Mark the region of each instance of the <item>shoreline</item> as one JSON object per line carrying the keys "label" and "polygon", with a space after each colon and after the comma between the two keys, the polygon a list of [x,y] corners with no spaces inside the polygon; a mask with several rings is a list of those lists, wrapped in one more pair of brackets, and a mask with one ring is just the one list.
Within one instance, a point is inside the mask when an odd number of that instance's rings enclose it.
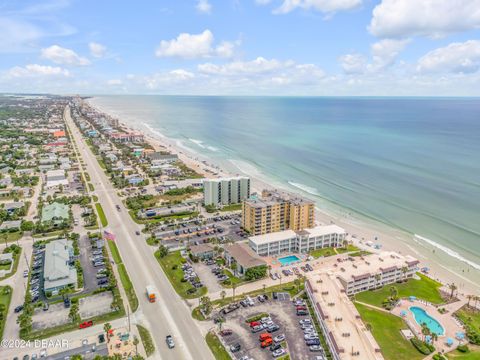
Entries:
{"label": "shoreline", "polygon": [[[460,264],[469,275],[472,267],[472,275],[477,271],[474,267],[435,246],[431,249],[414,238],[414,235],[380,222],[374,219],[362,218],[361,214],[355,218],[346,208],[342,213],[335,214],[328,212],[316,206],[316,223],[321,224],[327,224],[334,223],[344,228],[349,234],[349,240],[361,248],[371,252],[386,251],[395,251],[404,255],[409,254],[421,261],[422,267],[428,267],[430,277],[445,284],[454,283],[458,286],[458,294],[477,294],[480,290],[480,284],[474,280],[456,272],[441,263],[450,262],[456,267]],[[252,192],[260,192],[264,189],[272,189],[277,188],[291,192],[294,191],[285,184],[272,185],[271,179],[261,177],[262,173],[253,174],[233,163],[234,160],[229,161],[232,169],[236,168],[238,172],[226,170],[226,163],[221,166],[217,165],[214,160],[185,145],[181,145],[179,140],[166,136],[159,131],[140,121],[137,126],[133,126],[118,114],[111,112],[92,102],[95,97],[84,100],[91,106],[101,112],[106,113],[118,118],[120,126],[125,129],[140,132],[145,135],[145,140],[157,150],[165,150],[178,155],[180,160],[206,178],[227,177],[241,174],[249,176],[252,180]],[[292,184],[288,183],[305,197],[309,197],[308,192]],[[366,245],[365,242],[379,243],[383,246],[378,250]],[[355,239],[350,235],[356,234]]]}

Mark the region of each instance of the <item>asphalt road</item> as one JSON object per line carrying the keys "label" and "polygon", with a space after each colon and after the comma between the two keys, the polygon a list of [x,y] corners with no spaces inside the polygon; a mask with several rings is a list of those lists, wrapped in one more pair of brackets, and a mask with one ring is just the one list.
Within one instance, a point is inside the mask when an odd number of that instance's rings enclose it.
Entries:
{"label": "asphalt road", "polygon": [[[71,118],[68,106],[65,112],[65,120],[73,135],[86,166],[97,195],[107,217],[108,221],[107,229],[115,234],[118,248],[133,284],[139,300],[139,309],[153,337],[156,344],[156,358],[167,359],[214,359],[198,326],[191,317],[190,310],[182,299],[178,296],[153,255],[152,250],[146,243],[143,235],[138,236],[134,233],[142,229],[130,217],[117,194],[117,190],[113,187],[90,150],[81,134]],[[148,303],[145,293],[145,289],[150,283],[158,289],[159,298],[156,303]],[[173,335],[176,345],[175,349],[169,350],[166,345],[165,338],[169,334]],[[116,205],[121,205],[121,211],[116,211]]]}

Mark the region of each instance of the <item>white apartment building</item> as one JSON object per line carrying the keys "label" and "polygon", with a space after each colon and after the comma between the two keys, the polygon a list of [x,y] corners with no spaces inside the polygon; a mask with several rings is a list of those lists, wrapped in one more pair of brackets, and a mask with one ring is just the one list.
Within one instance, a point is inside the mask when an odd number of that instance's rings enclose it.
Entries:
{"label": "white apartment building", "polygon": [[307,253],[316,249],[328,247],[339,247],[343,245],[346,234],[344,229],[336,225],[328,225],[326,226],[317,226],[313,228],[306,229],[299,231],[288,230],[249,237],[249,245],[259,256],[273,256],[285,253]]}
{"label": "white apartment building", "polygon": [[394,252],[382,252],[378,254],[373,254],[365,257],[356,258],[340,263],[338,267],[337,277],[343,286],[348,296],[368,290],[379,288],[386,285],[411,278],[418,270],[419,261],[411,256],[403,256]]}
{"label": "white apartment building", "polygon": [[216,207],[223,205],[236,204],[241,202],[250,196],[250,179],[247,177],[237,177],[233,178],[203,179],[204,193],[204,205],[212,205]]}

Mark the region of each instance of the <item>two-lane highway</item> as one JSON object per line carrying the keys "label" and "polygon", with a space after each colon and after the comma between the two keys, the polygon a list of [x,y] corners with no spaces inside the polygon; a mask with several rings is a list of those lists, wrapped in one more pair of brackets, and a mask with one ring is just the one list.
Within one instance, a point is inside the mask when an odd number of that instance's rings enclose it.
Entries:
{"label": "two-lane highway", "polygon": [[[109,179],[99,165],[97,160],[87,145],[82,135],[72,120],[69,107],[67,105],[64,115],[66,123],[69,128],[83,158],[100,203],[101,203],[108,220],[108,229],[116,235],[116,242],[123,260],[133,284],[139,300],[139,312],[148,324],[147,325],[155,341],[157,350],[156,357],[163,359],[214,359],[210,351],[198,326],[191,317],[190,310],[183,300],[176,293],[154,256],[151,248],[145,241],[144,235],[139,236],[134,233],[141,230],[128,214]],[[160,294],[157,303],[149,303],[146,297],[146,286],[150,284],[154,285]],[[165,338],[169,334],[173,335],[176,345],[175,349],[170,350],[166,345]],[[120,205],[121,211],[116,210],[116,205]]]}

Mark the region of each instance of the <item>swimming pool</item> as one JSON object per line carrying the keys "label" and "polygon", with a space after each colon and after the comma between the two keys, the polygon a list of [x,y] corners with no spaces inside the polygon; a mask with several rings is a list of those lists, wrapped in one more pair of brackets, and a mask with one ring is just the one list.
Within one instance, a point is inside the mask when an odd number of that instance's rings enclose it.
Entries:
{"label": "swimming pool", "polygon": [[424,323],[425,323],[432,333],[436,333],[438,336],[443,335],[444,335],[444,329],[440,323],[434,318],[427,313],[423,308],[414,306],[409,308],[410,310],[413,314],[416,321],[420,326]]}
{"label": "swimming pool", "polygon": [[287,266],[293,263],[300,261],[300,258],[294,255],[289,255],[289,256],[278,258],[278,260],[282,265],[283,266]]}

